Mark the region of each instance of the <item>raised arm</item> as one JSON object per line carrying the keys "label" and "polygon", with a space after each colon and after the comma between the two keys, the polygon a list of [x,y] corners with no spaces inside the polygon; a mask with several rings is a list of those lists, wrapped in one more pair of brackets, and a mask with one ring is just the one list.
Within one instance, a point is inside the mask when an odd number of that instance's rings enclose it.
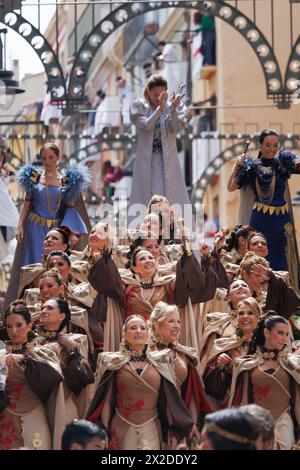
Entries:
{"label": "raised arm", "polygon": [[244,153],[238,157],[236,162],[235,163],[231,174],[229,178],[227,186],[227,190],[230,192],[232,192],[238,189],[239,189],[239,187],[236,181],[236,176],[239,169],[239,168],[243,166],[246,156],[246,154]]}
{"label": "raised arm", "polygon": [[145,106],[142,101],[138,100],[134,102],[130,110],[130,118],[132,123],[139,129],[144,129],[149,130],[154,128],[156,123],[157,123],[162,115],[163,111],[165,107],[167,98],[167,94],[162,93],[159,98],[159,106],[155,110],[150,116],[146,116],[145,112],[146,110]]}

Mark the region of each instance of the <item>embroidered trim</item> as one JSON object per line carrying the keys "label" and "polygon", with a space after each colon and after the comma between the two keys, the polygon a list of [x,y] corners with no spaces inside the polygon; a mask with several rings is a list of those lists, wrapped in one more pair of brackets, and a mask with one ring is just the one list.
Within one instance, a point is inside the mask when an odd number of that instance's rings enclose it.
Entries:
{"label": "embroidered trim", "polygon": [[38,215],[33,212],[30,212],[28,218],[32,221],[43,226],[48,226],[49,228],[52,226],[58,226],[60,219],[47,219]]}
{"label": "embroidered trim", "polygon": [[275,211],[275,214],[278,215],[281,213],[284,214],[289,212],[288,204],[286,204],[283,206],[270,206],[259,202],[255,202],[253,206],[253,210],[257,210],[258,212],[263,211],[264,215],[265,214],[268,212],[272,215],[273,215]]}

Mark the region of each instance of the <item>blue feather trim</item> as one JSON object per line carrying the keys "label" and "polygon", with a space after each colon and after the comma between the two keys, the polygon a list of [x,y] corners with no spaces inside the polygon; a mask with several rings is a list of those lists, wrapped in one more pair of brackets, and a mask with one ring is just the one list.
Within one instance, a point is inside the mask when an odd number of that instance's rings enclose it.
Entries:
{"label": "blue feather trim", "polygon": [[40,178],[43,171],[43,168],[28,164],[21,167],[21,168],[17,173],[16,177],[18,182],[23,188],[30,197],[34,197],[36,185],[39,181]]}
{"label": "blue feather trim", "polygon": [[91,181],[91,176],[90,172],[86,166],[80,165],[70,167],[67,171],[63,179],[63,186],[62,190],[64,202],[69,204],[75,201],[81,192],[86,189]]}
{"label": "blue feather trim", "polygon": [[248,186],[253,186],[253,183],[255,179],[257,172],[258,160],[253,158],[247,158],[244,163],[242,167],[239,168],[236,175],[236,182],[239,187],[240,188]]}
{"label": "blue feather trim", "polygon": [[275,159],[277,166],[276,170],[283,176],[289,178],[294,170],[295,170],[297,155],[293,152],[289,151],[282,151],[281,153],[280,151],[278,158]]}
{"label": "blue feather trim", "polygon": [[[260,159],[249,158],[245,160],[244,164],[238,171],[236,177],[236,182],[240,188],[248,186],[255,187],[255,179],[259,174],[259,166],[262,164]],[[294,170],[295,170],[296,160],[298,158],[296,154],[290,151],[281,151],[277,157],[272,160],[271,165],[275,170],[277,175],[280,175],[286,178],[289,178]]]}

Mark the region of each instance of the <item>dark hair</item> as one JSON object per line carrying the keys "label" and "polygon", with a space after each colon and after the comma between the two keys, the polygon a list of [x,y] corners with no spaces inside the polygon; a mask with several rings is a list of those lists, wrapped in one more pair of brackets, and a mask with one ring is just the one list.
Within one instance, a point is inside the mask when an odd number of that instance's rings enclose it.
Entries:
{"label": "dark hair", "polygon": [[[27,325],[33,322],[32,321],[32,320],[30,312],[24,300],[17,300],[10,303],[5,312],[4,321],[5,330],[6,328],[6,323],[7,317],[13,314],[19,315],[23,318]],[[34,334],[31,330],[28,334],[28,341],[30,341],[34,338]]]}
{"label": "dark hair", "polygon": [[32,321],[30,312],[24,300],[17,300],[10,303],[5,312],[5,316],[4,319],[5,321],[7,317],[12,314],[16,314],[22,316],[26,323],[26,324],[30,324]]}
{"label": "dark hair", "polygon": [[51,277],[55,279],[56,283],[60,286],[60,285],[64,285],[64,283],[59,272],[55,269],[50,269],[45,271],[41,274],[40,279],[45,279],[43,278]]}
{"label": "dark hair", "polygon": [[254,233],[250,233],[247,240],[247,250],[251,249],[249,248],[250,242],[252,238],[258,236],[262,238],[267,242],[267,238],[266,237],[263,233],[259,232],[252,232]]}
{"label": "dark hair", "polygon": [[239,237],[243,237],[247,239],[250,233],[254,231],[255,231],[255,229],[248,225],[242,225],[240,224],[235,226],[229,237],[226,239],[226,243],[225,250],[229,252],[234,248],[237,250],[238,249],[239,241]]}
{"label": "dark hair", "polygon": [[137,249],[136,247],[132,253],[130,261],[130,268],[132,271],[132,268],[136,266],[136,258],[139,253],[143,251],[147,251],[152,255],[149,250],[146,249],[142,247],[138,246]]}
{"label": "dark hair", "polygon": [[71,267],[71,262],[69,257],[67,253],[66,253],[61,250],[57,250],[49,253],[47,257],[47,267],[48,267],[50,259],[55,256],[58,256],[62,258],[68,263],[69,267]]}
{"label": "dark hair", "polygon": [[248,413],[238,408],[231,408],[229,409],[219,410],[206,416],[205,419],[206,433],[213,446],[214,450],[255,450],[255,442],[259,435],[253,417]]}
{"label": "dark hair", "polygon": [[68,303],[65,299],[59,298],[54,298],[53,300],[57,303],[60,313],[64,313],[65,314],[65,318],[63,319],[59,328],[59,332],[63,330],[66,326],[67,330],[68,330],[69,323],[71,318],[71,311]]}
{"label": "dark hair", "polygon": [[129,250],[126,256],[127,257],[129,261],[126,263],[125,268],[130,269],[131,265],[131,258],[134,251],[137,247],[142,247],[143,242],[148,239],[154,236],[150,233],[152,232],[142,231],[137,231],[134,235],[132,241],[130,245]]}
{"label": "dark hair", "polygon": [[[265,138],[269,136],[277,136],[279,139],[279,136],[277,132],[275,130],[271,129],[266,129],[262,131],[259,137],[259,143],[262,144]],[[262,154],[260,150],[257,158],[260,158]]]}
{"label": "dark hair", "polygon": [[244,410],[251,415],[254,419],[256,423],[259,433],[262,437],[262,441],[266,442],[274,439],[275,422],[270,411],[254,403],[242,406],[240,409]]}
{"label": "dark hair", "polygon": [[266,129],[262,131],[259,137],[259,143],[262,144],[265,138],[269,136],[275,136],[279,137],[278,133],[275,130],[271,129]]}
{"label": "dark hair", "polygon": [[60,151],[58,147],[53,143],[48,143],[50,142],[46,143],[40,148],[39,156],[41,159],[42,155],[42,151],[45,150],[49,149],[53,151],[54,152],[56,156],[58,156],[60,155]]}
{"label": "dark hair", "polygon": [[[52,231],[55,231],[61,234],[63,241],[63,243],[67,245],[67,249],[69,245],[69,237],[70,233],[69,233],[65,230],[61,228],[57,227],[50,229],[48,233]],[[47,237],[47,234],[46,235]]]}
{"label": "dark hair", "polygon": [[288,320],[281,316],[275,314],[268,316],[259,321],[253,333],[252,339],[250,343],[249,348],[248,354],[255,354],[258,346],[262,347],[265,343],[264,329],[271,331],[276,324],[281,323],[288,325],[289,324]]}
{"label": "dark hair", "polygon": [[67,425],[62,435],[61,446],[61,450],[70,450],[73,443],[76,443],[84,447],[90,442],[93,438],[98,437],[102,440],[107,440],[107,435],[104,429],[102,429],[95,424],[89,421],[83,419],[79,420],[75,419],[74,421]]}
{"label": "dark hair", "polygon": [[147,85],[144,89],[144,97],[146,100],[146,101],[150,102],[149,91],[150,91],[156,87],[163,87],[167,89],[168,87],[167,82],[164,77],[163,77],[159,75],[152,75],[149,79]]}

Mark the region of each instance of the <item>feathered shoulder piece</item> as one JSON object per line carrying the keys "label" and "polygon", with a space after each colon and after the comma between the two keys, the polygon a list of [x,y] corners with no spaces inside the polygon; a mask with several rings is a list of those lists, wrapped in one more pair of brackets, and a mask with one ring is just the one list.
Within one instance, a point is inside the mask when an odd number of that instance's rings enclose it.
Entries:
{"label": "feathered shoulder piece", "polygon": [[77,166],[72,166],[68,169],[63,177],[62,182],[62,189],[64,201],[67,203],[70,203],[75,201],[81,192],[87,188],[91,180],[90,173],[86,166],[80,165],[75,165]]}
{"label": "feathered shoulder piece", "polygon": [[236,177],[236,182],[240,188],[243,187],[250,186],[253,184],[253,180],[256,174],[257,170],[258,160],[254,158],[247,158],[244,162],[243,166],[241,166],[237,172]]}
{"label": "feathered shoulder piece", "polygon": [[34,195],[36,185],[39,181],[43,171],[44,170],[40,167],[34,166],[29,164],[21,167],[21,168],[17,173],[17,180],[18,182],[23,188],[30,197],[33,197]]}
{"label": "feathered shoulder piece", "polygon": [[278,156],[275,160],[277,164],[276,166],[277,166],[276,170],[283,176],[290,177],[292,173],[295,169],[296,164],[297,156],[294,152],[288,151],[281,151]]}

